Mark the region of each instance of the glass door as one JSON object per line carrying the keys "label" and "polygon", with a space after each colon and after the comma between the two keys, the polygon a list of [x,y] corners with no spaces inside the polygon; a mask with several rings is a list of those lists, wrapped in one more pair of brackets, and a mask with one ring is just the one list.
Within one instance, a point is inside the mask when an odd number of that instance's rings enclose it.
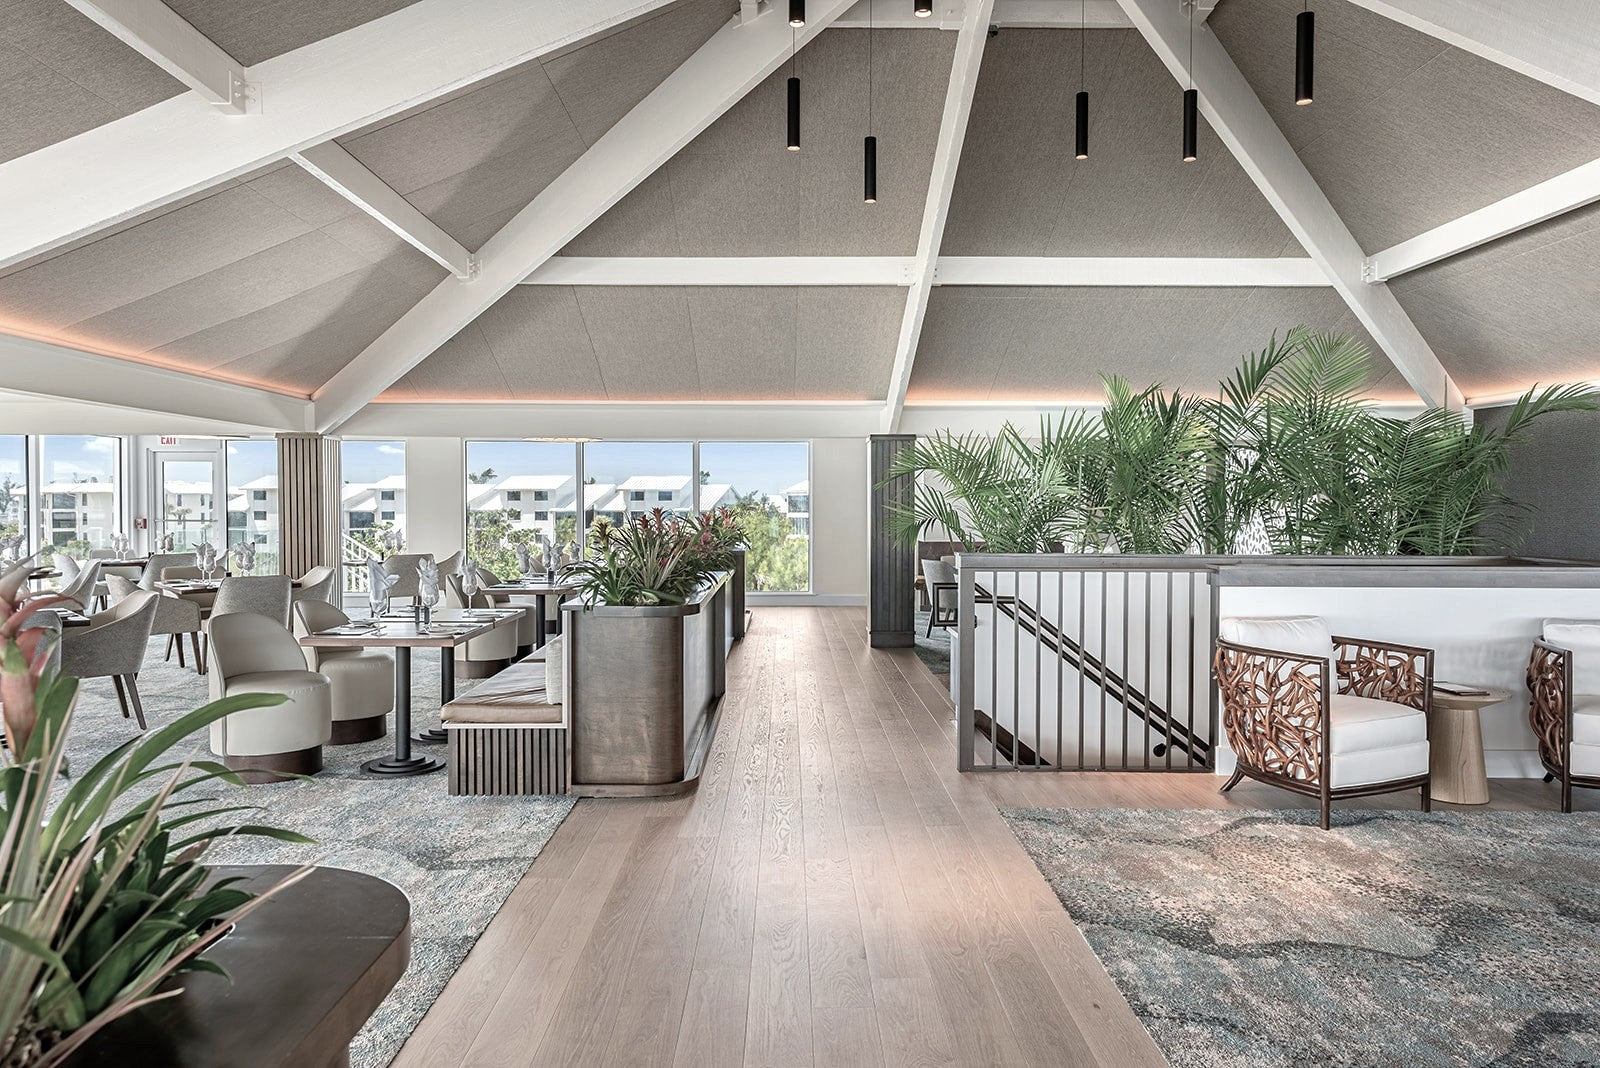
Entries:
{"label": "glass door", "polygon": [[172,552],[187,552],[207,543],[223,548],[222,539],[217,527],[216,464],[214,456],[203,454],[157,453],[157,483],[161,494],[157,517],[157,546],[166,546],[166,537],[171,536]]}

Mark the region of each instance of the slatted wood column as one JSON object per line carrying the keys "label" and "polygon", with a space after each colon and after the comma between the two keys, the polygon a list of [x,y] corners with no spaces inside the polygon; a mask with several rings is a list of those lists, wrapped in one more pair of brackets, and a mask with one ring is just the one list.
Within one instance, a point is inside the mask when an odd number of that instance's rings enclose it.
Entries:
{"label": "slatted wood column", "polygon": [[279,434],[277,438],[278,449],[280,548],[283,573],[294,576],[303,574],[312,567],[320,565],[338,567],[341,561],[340,540],[342,523],[339,439],[313,434]]}
{"label": "slatted wood column", "polygon": [[915,644],[915,545],[900,543],[893,535],[890,521],[893,508],[910,508],[914,502],[915,480],[907,475],[885,483],[895,462],[915,441],[915,435],[873,435],[869,440],[869,534],[870,644],[874,647],[907,647]]}

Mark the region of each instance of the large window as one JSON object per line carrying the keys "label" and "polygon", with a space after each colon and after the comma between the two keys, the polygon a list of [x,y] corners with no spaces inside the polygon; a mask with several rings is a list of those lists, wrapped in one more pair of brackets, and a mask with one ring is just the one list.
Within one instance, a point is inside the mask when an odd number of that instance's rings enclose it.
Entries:
{"label": "large window", "polygon": [[602,514],[617,522],[625,521],[629,516],[656,509],[690,515],[694,509],[694,478],[693,445],[689,442],[606,442],[586,443],[583,455],[585,480],[592,489],[588,492],[590,517]]}
{"label": "large window", "polygon": [[241,440],[228,442],[226,449],[227,523],[227,545],[231,551],[249,542],[256,546],[256,572],[273,575],[279,571],[279,505],[277,447],[274,441]]}
{"label": "large window", "polygon": [[[20,435],[0,436],[0,539],[9,539],[27,531],[28,494],[27,487],[27,438]],[[25,546],[22,555],[26,554]]]}
{"label": "large window", "polygon": [[474,559],[503,579],[517,574],[515,548],[518,543],[537,546],[542,538],[565,548],[578,541],[576,445],[568,442],[470,441],[466,443],[466,492],[469,553]]}
{"label": "large window", "polygon": [[112,537],[121,531],[121,498],[120,494],[121,440],[112,436],[47,436],[39,439],[38,522],[42,544],[79,557],[96,548],[109,548]]}
{"label": "large window", "polygon": [[809,445],[804,442],[705,442],[700,447],[700,505],[703,511],[726,505],[737,513],[750,541],[746,559],[748,589],[778,592],[802,592],[810,590],[810,498]]}
{"label": "large window", "polygon": [[[354,561],[387,555],[383,544],[386,535],[404,536],[406,530],[405,451],[403,441],[341,441],[343,559]],[[360,571],[362,582],[366,573]]]}

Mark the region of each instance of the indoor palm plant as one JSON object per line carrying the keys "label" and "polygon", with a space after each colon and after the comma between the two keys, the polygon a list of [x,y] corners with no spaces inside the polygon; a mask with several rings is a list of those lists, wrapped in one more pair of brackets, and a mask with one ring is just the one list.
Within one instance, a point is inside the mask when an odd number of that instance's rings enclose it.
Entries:
{"label": "indoor palm plant", "polygon": [[0,1067],[58,1064],[109,1021],[176,991],[156,992],[163,980],[186,971],[219,970],[200,954],[266,896],[247,893],[225,880],[214,880],[199,859],[212,840],[247,833],[306,843],[308,838],[274,828],[230,822],[227,818],[252,806],[222,805],[191,792],[218,782],[244,784],[217,762],[186,758],[174,761],[167,755],[180,741],[229,713],[281,702],[275,695],[242,695],[214,702],[144,736],[124,742],[66,785],[62,778],[78,683],[48,669],[53,632],[38,625],[37,612],[54,598],[20,593],[30,560],[0,579],[0,662],[7,749],[0,780]]}

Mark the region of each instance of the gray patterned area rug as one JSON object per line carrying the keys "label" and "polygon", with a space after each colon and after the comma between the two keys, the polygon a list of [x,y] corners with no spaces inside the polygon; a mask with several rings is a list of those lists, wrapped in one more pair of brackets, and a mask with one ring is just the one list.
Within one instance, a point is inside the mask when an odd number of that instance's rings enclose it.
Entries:
{"label": "gray patterned area rug", "polygon": [[[575,803],[566,797],[478,798],[448,796],[445,772],[406,778],[367,778],[359,772],[360,763],[393,751],[393,734],[378,741],[324,749],[325,770],[311,780],[248,787],[237,802],[261,805],[261,812],[245,814],[249,821],[289,828],[317,839],[316,846],[291,845],[264,839],[237,839],[214,848],[206,858],[213,863],[315,863],[365,872],[388,880],[405,891],[412,904],[412,959],[406,974],[353,1042],[350,1063],[358,1068],[381,1068],[390,1062]],[[74,767],[86,767],[110,748],[138,733],[135,723],[122,717],[109,679],[93,679],[83,682],[68,754]],[[165,638],[153,640],[138,682],[148,722],[153,729],[207,702],[206,679],[162,660]],[[413,656],[413,705],[416,726],[437,725],[440,693],[438,655],[426,649]],[[443,758],[444,745],[416,746],[416,751]],[[207,754],[204,734],[196,738],[196,753]],[[458,693],[474,684],[461,679]]]}
{"label": "gray patterned area rug", "polygon": [[1319,832],[1314,811],[1259,812],[1008,809],[1001,812],[1172,1065],[1574,1066],[1600,1064],[1600,815],[1535,813],[1433,814],[1336,810],[1334,830]]}

